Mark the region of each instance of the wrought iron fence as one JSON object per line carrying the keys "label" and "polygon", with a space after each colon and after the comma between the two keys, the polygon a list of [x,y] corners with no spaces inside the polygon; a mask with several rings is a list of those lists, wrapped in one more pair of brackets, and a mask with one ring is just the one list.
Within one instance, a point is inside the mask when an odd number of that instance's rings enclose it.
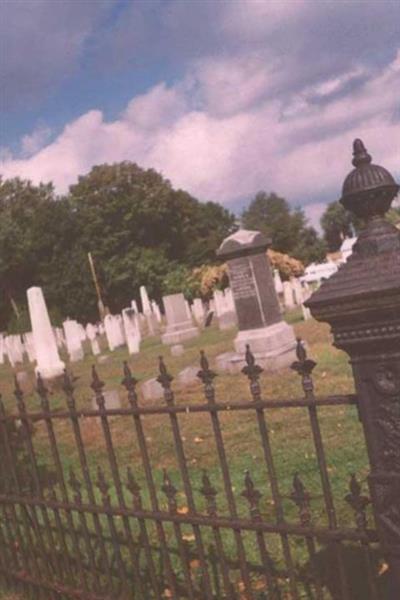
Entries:
{"label": "wrought iron fence", "polygon": [[[93,366],[91,383],[97,407],[91,410],[78,408],[75,398],[73,378],[66,372],[63,379],[66,408],[52,409],[45,383],[38,377],[37,390],[42,410],[28,412],[22,391],[16,382],[17,413],[8,414],[0,402],[0,574],[6,585],[14,586],[33,598],[105,600],[133,598],[142,599],[180,598],[197,599],[293,599],[380,600],[378,585],[379,554],[376,531],[367,524],[368,497],[364,495],[356,475],[351,476],[346,498],[334,498],[318,412],[323,407],[357,406],[356,395],[315,396],[312,373],[316,363],[308,358],[300,340],[293,369],[300,375],[304,394],[298,399],[263,400],[260,382],[261,370],[248,347],[243,374],[249,379],[250,399],[238,402],[217,401],[213,372],[203,351],[198,376],[204,387],[205,401],[198,403],[176,402],[168,370],[160,357],[158,381],[163,389],[164,401],[157,405],[142,405],[136,390],[137,382],[125,362],[123,384],[127,391],[128,407],[107,409],[102,382]],[[320,491],[309,492],[304,485],[301,473],[293,473],[292,489],[283,489],[277,471],[269,423],[271,410],[302,409],[308,413],[310,432],[318,469]],[[241,490],[234,484],[225,442],[222,418],[227,414],[254,419],[259,436],[251,442],[260,449],[256,482],[253,476],[254,464],[244,473]],[[198,419],[201,413],[209,418],[217,463],[216,474],[199,470],[188,461],[180,419]],[[162,476],[152,460],[144,422],[161,415],[165,421],[160,432],[171,435],[177,468],[172,473],[164,469]],[[132,421],[132,443],[137,444],[140,463],[131,464],[124,471],[113,429],[119,419]],[[89,457],[81,427],[89,422],[97,423],[106,450],[97,460]],[[70,467],[58,433],[62,427],[70,427],[78,464]],[[342,526],[337,517],[337,503],[351,507],[353,521]],[[39,427],[42,447],[46,443],[47,457],[39,456],[32,432]],[[363,574],[355,587],[353,570]]]}

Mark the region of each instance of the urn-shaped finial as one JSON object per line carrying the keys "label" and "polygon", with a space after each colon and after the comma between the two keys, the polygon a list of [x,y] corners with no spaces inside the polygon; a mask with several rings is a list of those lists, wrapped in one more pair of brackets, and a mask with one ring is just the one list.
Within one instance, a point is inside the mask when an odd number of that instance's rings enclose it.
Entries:
{"label": "urn-shaped finial", "polygon": [[382,167],[374,164],[361,139],[356,139],[353,143],[353,158],[352,163],[355,167],[346,177],[343,185],[341,202],[345,208],[353,212],[359,217],[368,220],[373,217],[382,216],[389,210],[392,201],[400,188],[389,171]]}

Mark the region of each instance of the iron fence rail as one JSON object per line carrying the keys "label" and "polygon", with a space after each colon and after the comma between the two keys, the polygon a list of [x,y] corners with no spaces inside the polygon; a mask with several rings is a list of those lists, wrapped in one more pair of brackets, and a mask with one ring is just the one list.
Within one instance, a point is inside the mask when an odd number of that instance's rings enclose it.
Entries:
{"label": "iron fence rail", "polygon": [[[0,464],[0,572],[6,584],[14,582],[34,598],[79,598],[83,600],[184,598],[208,600],[227,599],[314,599],[353,600],[352,584],[349,580],[348,555],[356,549],[366,583],[365,600],[378,600],[377,577],[378,573],[377,534],[367,523],[368,498],[364,496],[357,478],[352,476],[345,500],[354,513],[354,526],[339,526],[318,412],[323,407],[357,406],[356,395],[315,396],[312,375],[315,363],[307,358],[303,344],[298,341],[297,360],[291,367],[300,374],[304,394],[303,398],[263,400],[259,380],[261,371],[248,347],[243,372],[249,381],[250,401],[218,402],[213,382],[216,375],[210,368],[205,354],[201,353],[199,377],[204,387],[205,403],[177,403],[171,386],[172,378],[160,357],[158,382],[163,386],[164,403],[156,406],[140,406],[136,388],[137,382],[125,362],[123,384],[127,391],[129,408],[107,409],[103,390],[104,385],[93,367],[91,384],[97,405],[97,410],[77,409],[72,378],[65,372],[63,387],[67,403],[67,410],[52,410],[44,382],[38,377],[37,391],[41,402],[41,411],[28,411],[21,388],[16,384],[17,413],[8,414],[0,401],[0,442],[2,453]],[[320,502],[325,524],[315,521],[312,503],[315,497],[307,491],[299,474],[294,473],[292,490],[282,490],[268,424],[269,410],[300,408],[307,410],[312,443],[320,481]],[[271,502],[267,512],[261,501],[262,492],[249,471],[244,474],[242,488],[239,492],[234,487],[220,416],[228,412],[253,415],[258,430],[262,467],[268,483]],[[182,414],[194,419],[200,413],[209,415],[220,483],[217,489],[210,474],[204,471],[198,484],[193,484],[193,468],[188,464],[180,421]],[[142,417],[164,415],[171,435],[180,484],[165,470],[161,480],[152,462]],[[112,429],[115,418],[131,419],[141,462],[123,474]],[[83,418],[99,422],[107,464],[97,464],[95,470],[88,457],[81,426]],[[56,424],[62,422],[71,425],[78,467],[67,472],[60,449]],[[45,472],[34,443],[34,425],[41,423],[48,445],[51,473]],[[287,502],[297,509],[297,517],[288,517]],[[179,505],[182,497],[185,510]]]}

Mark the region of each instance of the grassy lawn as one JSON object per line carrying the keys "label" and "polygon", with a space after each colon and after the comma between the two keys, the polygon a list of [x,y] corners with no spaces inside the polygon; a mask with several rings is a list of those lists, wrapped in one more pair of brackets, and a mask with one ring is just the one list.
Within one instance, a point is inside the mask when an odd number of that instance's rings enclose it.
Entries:
{"label": "grassy lawn", "polygon": [[[297,509],[289,498],[294,473],[299,473],[310,495],[314,524],[327,525],[321,484],[311,432],[308,410],[304,408],[270,408],[265,413],[286,517],[289,522],[298,523]],[[364,483],[367,472],[367,460],[362,432],[355,407],[340,406],[319,409],[319,418],[339,524],[354,528],[353,514],[345,499],[351,473],[356,473],[360,481]],[[245,471],[249,471],[257,488],[262,493],[260,508],[264,519],[275,521],[274,504],[266,471],[255,410],[220,412],[220,422],[238,514],[247,518],[250,507],[242,495]],[[157,375],[157,357],[162,354],[173,377],[186,366],[198,365],[199,349],[205,349],[212,369],[216,355],[231,349],[236,330],[222,332],[213,327],[202,332],[200,337],[185,343],[185,353],[179,357],[171,357],[169,348],[162,345],[159,338],[145,339],[140,355],[130,358],[124,349],[115,351],[106,362],[98,365],[98,371],[108,390],[118,389],[121,393],[122,405],[128,407],[126,393],[121,386],[123,360],[128,359],[134,375],[140,382]],[[200,492],[202,471],[206,469],[217,492],[218,512],[227,516],[228,510],[210,415],[206,413],[182,413],[178,419],[196,502],[200,510],[205,510],[204,499]],[[298,311],[287,316],[297,332],[307,343],[309,356],[317,362],[314,379],[316,395],[353,393],[353,383],[347,357],[332,346],[328,327],[311,320],[307,322],[300,321]],[[178,511],[187,511],[187,500],[184,493],[168,415],[146,415],[143,423],[157,487],[162,486],[163,468],[167,470],[177,490]],[[131,466],[142,487],[143,505],[150,507],[139,450],[131,417],[113,417],[110,422],[115,449],[123,480],[126,466]],[[101,464],[111,483],[110,471],[102,430],[98,420],[88,418],[80,422],[88,461],[94,478],[97,465]],[[264,399],[300,398],[302,394],[299,376],[289,369],[260,376]],[[247,379],[242,375],[219,374],[215,381],[217,401],[232,403],[251,399]],[[72,466],[81,478],[78,456],[71,426],[67,420],[55,420],[56,435],[65,472]],[[90,389],[90,367],[95,361],[89,356],[71,367],[77,379],[75,396],[79,407],[91,407],[93,393]],[[44,425],[37,424],[33,443],[40,462],[52,468],[48,438]],[[200,381],[185,389],[172,385],[177,403],[193,404],[205,401]],[[0,370],[0,387],[7,410],[14,410],[10,367],[2,366]],[[25,399],[30,412],[39,408],[39,402],[33,391],[33,374],[30,366],[24,365],[32,380]],[[64,409],[66,405],[62,392],[55,387],[49,398],[54,409]],[[258,560],[254,535],[244,534],[249,560]],[[270,552],[278,557],[280,551],[280,537],[272,535],[269,541]],[[298,560],[305,560],[304,545],[295,538],[292,543]],[[228,533],[224,541],[234,553],[234,541]],[[167,509],[167,500],[160,491],[159,495],[161,508]],[[115,492],[112,485],[109,491],[114,502]]]}

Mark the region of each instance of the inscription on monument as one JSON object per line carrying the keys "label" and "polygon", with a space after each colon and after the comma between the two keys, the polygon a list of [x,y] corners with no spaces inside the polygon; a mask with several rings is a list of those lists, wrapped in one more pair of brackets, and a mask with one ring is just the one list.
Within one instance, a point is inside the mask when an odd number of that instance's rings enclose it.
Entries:
{"label": "inscription on monument", "polygon": [[256,294],[256,290],[252,271],[248,260],[237,260],[231,262],[229,266],[230,280],[231,285],[235,299],[242,299],[254,297]]}

